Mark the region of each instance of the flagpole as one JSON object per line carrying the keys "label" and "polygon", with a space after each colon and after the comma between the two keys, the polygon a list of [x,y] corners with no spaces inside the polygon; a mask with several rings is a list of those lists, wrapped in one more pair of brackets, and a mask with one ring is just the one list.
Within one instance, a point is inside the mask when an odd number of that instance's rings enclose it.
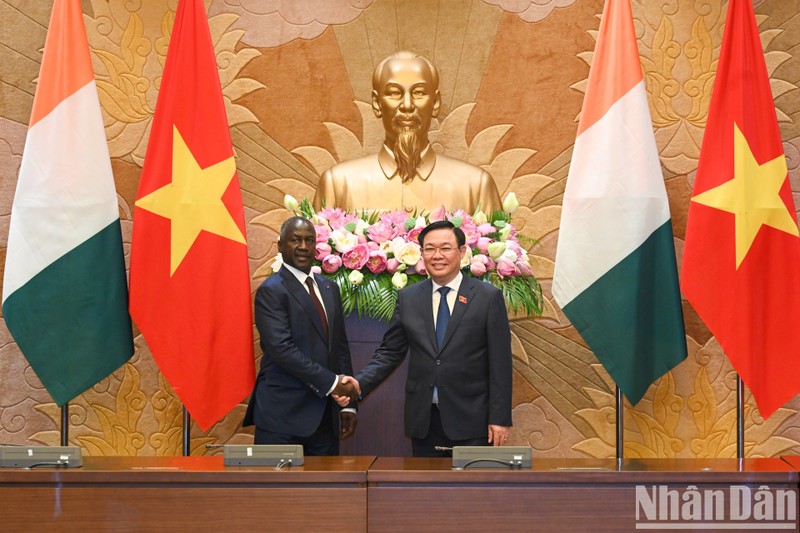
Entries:
{"label": "flagpole", "polygon": [[68,446],[69,436],[69,402],[66,402],[61,408],[61,446]]}
{"label": "flagpole", "polygon": [[191,421],[191,417],[188,411],[184,405],[183,410],[183,447],[182,451],[184,456],[190,456],[190,439]]}
{"label": "flagpole", "polygon": [[616,458],[619,464],[622,460],[624,455],[623,445],[624,447],[623,438],[623,394],[618,384],[615,388],[616,398]]}
{"label": "flagpole", "polygon": [[744,389],[743,382],[740,375],[737,372],[737,400],[736,404],[737,412],[737,459],[744,459]]}

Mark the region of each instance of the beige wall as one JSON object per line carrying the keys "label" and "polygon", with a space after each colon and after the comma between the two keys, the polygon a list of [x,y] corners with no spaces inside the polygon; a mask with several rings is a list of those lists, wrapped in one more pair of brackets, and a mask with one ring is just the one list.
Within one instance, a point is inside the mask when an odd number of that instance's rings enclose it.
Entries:
{"label": "beige wall", "polygon": [[[542,318],[512,321],[515,372],[513,444],[530,444],[538,457],[612,457],[614,453],[614,401],[610,379],[553,301],[550,290],[563,190],[603,0],[378,0],[294,1],[286,12],[273,12],[272,2],[258,2],[264,13],[247,11],[234,0],[207,0],[246,211],[253,291],[263,279],[260,269],[275,252],[276,227],[288,215],[281,205],[284,193],[311,198],[319,172],[333,163],[375,151],[382,139],[381,125],[368,108],[371,69],[389,52],[408,47],[427,56],[440,68],[443,110],[431,136],[437,150],[484,165],[493,174],[502,195],[514,190],[523,205],[515,220],[525,234],[539,241],[530,251],[536,275],[545,288],[546,309]],[[719,51],[726,6],[719,0],[631,0],[655,129],[672,209],[676,248],[681,261],[686,216]],[[175,9],[176,0],[82,0],[118,191],[126,247],[130,244],[132,210]],[[730,457],[735,455],[735,373],[705,326],[686,304],[688,360],[653,385],[638,407],[625,409],[625,455],[631,457]],[[164,455],[180,454],[180,405],[158,371],[140,334],[133,361],[71,403],[70,440],[91,454]],[[0,253],[4,259],[10,211],[52,2],[0,0]],[[800,187],[800,60],[800,1],[766,0],[755,3],[797,206]],[[56,444],[59,439],[59,413],[4,326],[0,324],[0,442]],[[793,400],[764,423],[748,398],[745,451],[750,457],[800,453],[800,397]],[[206,442],[250,443],[251,435],[238,429],[245,408],[242,404],[206,434],[193,429],[193,453],[202,454]]]}

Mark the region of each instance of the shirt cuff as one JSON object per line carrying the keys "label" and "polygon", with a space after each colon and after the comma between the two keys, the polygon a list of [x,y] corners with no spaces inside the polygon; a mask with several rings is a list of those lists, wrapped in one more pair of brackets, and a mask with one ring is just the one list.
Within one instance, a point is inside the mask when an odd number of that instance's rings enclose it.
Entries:
{"label": "shirt cuff", "polygon": [[336,375],[333,383],[329,390],[327,391],[326,396],[330,396],[334,389],[335,389],[339,382],[339,377],[340,376]]}

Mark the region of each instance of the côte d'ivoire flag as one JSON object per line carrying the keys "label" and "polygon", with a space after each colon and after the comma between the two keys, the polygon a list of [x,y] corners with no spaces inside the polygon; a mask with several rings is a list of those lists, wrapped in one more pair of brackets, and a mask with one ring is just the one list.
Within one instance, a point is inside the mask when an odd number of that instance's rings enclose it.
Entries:
{"label": "c\u00f4te d'ivoire flag", "polygon": [[85,29],[80,0],[55,0],[47,36],[12,210],[4,275],[2,308],[8,329],[52,398],[60,407],[119,368],[134,354],[131,323],[127,308],[127,286],[117,197]]}
{"label": "c\u00f4te d'ivoire flag", "polygon": [[793,198],[764,56],[752,6],[751,0],[730,0],[720,55],[688,218],[681,281],[682,291],[714,335],[754,397],[761,414],[765,419],[800,391],[800,241]]}
{"label": "c\u00f4te d'ivoire flag", "polygon": [[607,0],[602,18],[564,196],[552,291],[556,301],[631,403],[637,404],[651,383],[686,358],[687,352],[669,207],[651,122],[634,30],[629,0]]}
{"label": "c\u00f4te d'ivoire flag", "polygon": [[161,371],[201,429],[206,430],[250,394],[255,378],[250,282],[242,200],[217,66],[203,0],[180,0],[177,11],[135,205],[131,259],[131,315],[144,336]]}

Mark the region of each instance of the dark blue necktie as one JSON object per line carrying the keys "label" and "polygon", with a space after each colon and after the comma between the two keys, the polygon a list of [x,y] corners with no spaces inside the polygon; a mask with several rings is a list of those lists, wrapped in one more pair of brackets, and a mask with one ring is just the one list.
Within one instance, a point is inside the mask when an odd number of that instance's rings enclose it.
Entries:
{"label": "dark blue necktie", "polygon": [[450,309],[447,302],[447,294],[451,289],[445,286],[439,288],[438,291],[440,294],[440,301],[437,314],[436,328],[437,346],[438,350],[441,350],[450,317]]}

